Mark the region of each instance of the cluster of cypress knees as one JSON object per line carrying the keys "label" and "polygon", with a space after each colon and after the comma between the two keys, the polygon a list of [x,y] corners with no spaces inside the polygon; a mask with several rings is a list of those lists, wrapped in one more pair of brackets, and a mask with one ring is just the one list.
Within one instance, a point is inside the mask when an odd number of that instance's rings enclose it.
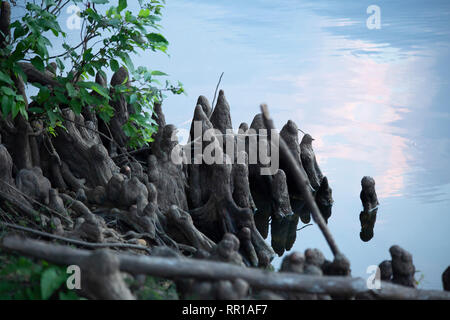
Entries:
{"label": "cluster of cypress knees", "polygon": [[[244,123],[240,125],[238,133],[230,136],[227,130],[232,129],[229,103],[221,90],[216,105],[212,109],[206,97],[199,97],[192,122],[200,123],[204,132],[212,128],[216,129],[216,136],[208,143],[216,143],[222,136],[234,143],[243,138],[246,151],[235,152],[232,157],[243,157],[246,161],[229,163],[225,158],[230,156],[223,150],[217,149],[225,162],[210,164],[188,161],[180,164],[172,162],[171,155],[178,142],[173,137],[176,132],[175,126],[167,124],[160,103],[154,106],[154,118],[159,128],[150,147],[132,150],[127,147],[128,139],[122,128],[134,111],[123,96],[111,101],[116,113],[108,124],[96,115],[93,105],[76,114],[68,108],[63,108],[64,128],[57,128],[54,138],[44,130],[40,118],[0,117],[0,217],[15,223],[27,219],[29,224],[41,230],[60,237],[94,243],[119,243],[136,245],[135,251],[143,252],[138,247],[152,248],[152,254],[168,255],[183,259],[187,257],[224,261],[248,267],[269,268],[275,255],[282,256],[294,246],[300,221],[308,225],[311,219],[311,213],[295,183],[286,159],[280,158],[280,167],[274,175],[260,175],[261,169],[268,164],[248,162],[250,128],[257,131],[265,128],[262,114],[257,114],[250,125]],[[279,133],[307,177],[317,205],[326,222],[330,218],[333,203],[332,192],[327,179],[318,166],[312,146],[312,137],[306,133],[300,142],[298,126],[289,120]],[[246,281],[203,281],[177,280],[180,297],[195,296],[207,298],[244,298],[249,296],[268,298],[333,298],[327,295],[311,295],[263,291],[251,291]],[[315,275],[350,275],[350,263],[344,256],[336,255],[333,261],[326,260],[321,252],[315,249],[307,249],[304,254],[296,252],[285,256],[280,270]],[[408,286],[414,286],[414,267],[410,253],[394,245],[390,250],[392,260],[380,263],[381,279]],[[362,228],[361,239],[367,241],[372,237],[378,203],[373,179],[365,176],[362,181],[361,201],[364,209],[360,216]],[[23,66],[29,81],[54,86],[52,69],[42,73],[26,62]],[[111,79],[111,85],[122,83],[129,77],[127,71],[122,67]],[[192,126],[188,148],[195,148],[198,140]],[[106,87],[107,80],[98,73],[96,83]],[[444,275],[447,291],[449,274],[448,269]],[[270,229],[271,245],[265,243]],[[201,148],[209,147],[204,141]],[[37,105],[33,100],[28,106]]]}

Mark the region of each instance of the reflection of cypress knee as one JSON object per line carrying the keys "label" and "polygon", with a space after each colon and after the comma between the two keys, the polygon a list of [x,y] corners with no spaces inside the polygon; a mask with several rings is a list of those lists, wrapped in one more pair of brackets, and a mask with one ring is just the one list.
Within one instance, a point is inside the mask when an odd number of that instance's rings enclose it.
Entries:
{"label": "reflection of cypress knee", "polygon": [[377,214],[378,209],[374,208],[376,209],[369,211],[362,211],[360,214],[360,218],[361,228],[360,237],[362,241],[367,242],[371,240],[373,238],[374,234],[374,227],[376,222]]}

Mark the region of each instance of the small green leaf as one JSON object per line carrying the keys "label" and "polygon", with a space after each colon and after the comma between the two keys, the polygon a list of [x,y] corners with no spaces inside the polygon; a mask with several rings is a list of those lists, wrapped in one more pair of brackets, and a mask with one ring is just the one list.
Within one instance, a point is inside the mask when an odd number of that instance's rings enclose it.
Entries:
{"label": "small green leaf", "polygon": [[40,71],[44,71],[45,67],[43,62],[41,58],[39,56],[35,56],[35,57],[31,59],[31,61],[32,65],[38,69]]}
{"label": "small green leaf", "polygon": [[117,10],[118,14],[119,13],[124,10],[127,6],[127,0],[119,0],[119,4]]}
{"label": "small green leaf", "polygon": [[65,68],[65,66],[63,62],[58,58],[57,57],[56,62],[58,67],[62,72]]}
{"label": "small green leaf", "polygon": [[46,300],[51,297],[54,292],[63,284],[66,279],[66,275],[64,274],[58,269],[54,267],[51,267],[44,271],[41,276],[41,293],[42,299]]}
{"label": "small green leaf", "polygon": [[66,88],[70,97],[72,97],[72,98],[77,96],[78,95],[76,90],[73,85],[69,82],[66,83]]}
{"label": "small green leaf", "polygon": [[80,300],[80,299],[75,292],[71,291],[67,292],[60,292],[59,295],[59,299],[62,300]]}
{"label": "small green leaf", "polygon": [[18,102],[17,105],[19,105],[19,111],[22,116],[27,120],[28,120],[28,113],[25,107],[25,103],[23,102]]}
{"label": "small green leaf", "polygon": [[10,76],[1,71],[0,72],[0,80],[10,85],[13,85],[13,82]]}
{"label": "small green leaf", "polygon": [[4,95],[2,98],[1,102],[2,106],[2,111],[3,117],[6,117],[11,111],[13,103],[13,97]]}
{"label": "small green leaf", "polygon": [[130,100],[129,102],[130,104],[134,104],[137,100],[138,99],[137,94],[133,93],[135,94],[133,94],[130,96]]}
{"label": "small green leaf", "polygon": [[119,64],[117,60],[113,59],[111,59],[110,64],[111,69],[113,72],[117,72],[119,68]]}
{"label": "small green leaf", "polygon": [[125,64],[129,70],[134,71],[134,65],[128,53],[124,52],[119,55],[122,60]]}
{"label": "small green leaf", "polygon": [[16,94],[11,88],[4,86],[2,87],[0,88],[2,89],[0,89],[3,94],[10,96],[16,96]]}
{"label": "small green leaf", "polygon": [[12,106],[11,115],[12,113],[12,117],[14,120],[20,111],[20,104],[18,103],[13,103]]}
{"label": "small green leaf", "polygon": [[71,99],[70,106],[72,110],[73,110],[75,114],[79,115],[81,113],[82,109],[82,105],[78,99],[73,99],[72,101]]}
{"label": "small green leaf", "polygon": [[152,71],[151,74],[151,75],[156,76],[167,76],[169,75],[165,73],[160,71],[154,70],[156,71]]}
{"label": "small green leaf", "polygon": [[33,113],[40,114],[44,113],[44,109],[37,107],[32,107],[31,109],[30,107],[28,111]]}
{"label": "small green leaf", "polygon": [[147,39],[151,42],[158,43],[163,43],[168,44],[168,42],[165,37],[158,33],[150,33],[146,35]]}
{"label": "small green leaf", "polygon": [[110,98],[107,89],[103,87],[96,83],[93,83],[91,89],[93,90],[102,96],[108,99]]}
{"label": "small green leaf", "polygon": [[142,18],[145,18],[149,16],[150,14],[150,10],[148,9],[144,9],[140,10],[140,11],[138,16]]}

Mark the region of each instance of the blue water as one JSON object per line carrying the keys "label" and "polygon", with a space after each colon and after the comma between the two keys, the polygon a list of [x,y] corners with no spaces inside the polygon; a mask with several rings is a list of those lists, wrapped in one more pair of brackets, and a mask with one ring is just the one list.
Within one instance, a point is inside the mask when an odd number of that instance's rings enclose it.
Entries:
{"label": "blue water", "polygon": [[[168,97],[164,104],[166,120],[188,130],[197,97],[202,94],[212,99],[219,74],[225,72],[221,85],[230,104],[233,122],[236,129],[242,121],[250,123],[261,102],[267,102],[277,127],[281,128],[290,118],[316,139],[314,147],[323,172],[329,177],[335,202],[329,226],[341,249],[352,262],[352,275],[367,278],[367,267],[390,258],[388,251],[391,245],[398,244],[412,253],[421,288],[442,289],[441,274],[450,263],[450,212],[450,171],[448,167],[450,152],[449,82],[450,78],[450,1],[336,1],[250,1],[183,1],[168,1],[163,22],[164,32],[170,42],[170,58],[142,56],[140,62],[166,71],[184,83],[188,96]],[[359,199],[360,181],[364,175],[374,176],[380,204],[373,239],[367,243],[360,240],[359,214],[362,207]],[[293,250],[303,251],[308,247],[320,248],[330,260],[331,254],[317,226],[301,230]],[[381,12],[381,29],[367,29],[367,6],[377,4]],[[278,267],[280,258],[274,262]]]}
{"label": "blue water", "polygon": [[[197,97],[202,94],[212,100],[219,75],[224,72],[221,88],[225,90],[235,129],[242,122],[250,123],[263,101],[268,104],[276,125],[280,129],[290,118],[316,139],[314,146],[320,166],[330,182],[335,202],[329,226],[340,248],[352,262],[352,275],[368,278],[367,267],[390,258],[388,251],[391,245],[398,244],[412,253],[422,288],[442,289],[441,274],[450,263],[450,244],[448,232],[450,225],[450,172],[448,168],[450,152],[449,82],[450,78],[450,1],[361,1],[237,0],[168,0],[163,19],[163,34],[170,40],[169,57],[161,54],[145,54],[134,58],[135,64],[170,73],[170,79],[180,80],[184,85],[188,96],[169,96],[164,103],[165,120],[178,126],[182,135],[188,131]],[[380,204],[373,239],[369,242],[360,241],[359,214],[362,208],[359,198],[361,178],[366,175],[374,176]],[[301,230],[293,250],[303,251],[307,248],[319,248],[331,260],[331,253],[317,227],[313,226]],[[378,5],[381,13],[380,29],[368,29],[366,23],[370,15],[366,11],[369,5]],[[69,36],[79,37],[78,33],[68,31]],[[274,262],[277,267],[281,261],[278,257]]]}

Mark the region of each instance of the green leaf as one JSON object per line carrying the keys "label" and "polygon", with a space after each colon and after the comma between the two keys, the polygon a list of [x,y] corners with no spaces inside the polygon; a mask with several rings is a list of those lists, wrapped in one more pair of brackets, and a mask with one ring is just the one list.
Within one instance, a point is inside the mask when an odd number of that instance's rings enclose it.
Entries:
{"label": "green leaf", "polygon": [[[14,40],[16,40],[21,37],[27,34],[28,30],[27,28],[21,25],[19,25],[15,27],[14,32]],[[18,20],[17,21],[18,23]],[[11,26],[12,28],[12,25]]]}
{"label": "green leaf", "polygon": [[20,111],[20,104],[18,103],[13,103],[12,106],[11,112],[13,120],[14,119],[15,119],[18,114]]}
{"label": "green leaf", "polygon": [[16,106],[17,105],[18,105],[19,111],[22,116],[27,120],[28,120],[28,113],[26,109],[26,106],[24,102],[17,102]]}
{"label": "green leaf", "polygon": [[35,57],[31,59],[31,62],[34,67],[40,71],[44,71],[45,67],[43,62],[41,58],[39,56],[35,56]]}
{"label": "green leaf", "polygon": [[44,109],[37,107],[32,107],[31,109],[30,107],[28,111],[33,113],[40,114],[44,113]]}
{"label": "green leaf", "polygon": [[111,59],[110,63],[111,69],[113,72],[117,72],[119,68],[119,64],[117,60],[113,59]]}
{"label": "green leaf", "polygon": [[72,98],[77,96],[78,94],[76,90],[73,85],[69,82],[66,83],[66,88],[70,97],[72,97]]}
{"label": "green leaf", "polygon": [[117,9],[118,14],[119,13],[124,10],[127,6],[127,0],[119,0],[119,5]]}
{"label": "green leaf", "polygon": [[125,64],[129,70],[133,71],[134,69],[134,65],[128,53],[124,52],[119,55],[122,60]]}
{"label": "green leaf", "polygon": [[72,110],[73,110],[75,114],[79,115],[81,113],[82,109],[82,105],[78,99],[74,99],[70,102],[70,106]]}
{"label": "green leaf", "polygon": [[10,96],[16,96],[16,94],[11,88],[4,86],[3,85],[0,89],[3,94]]}
{"label": "green leaf", "polygon": [[42,299],[46,300],[51,297],[56,290],[64,283],[66,279],[66,275],[59,269],[52,267],[47,269],[42,273],[41,278],[41,295]]}
{"label": "green leaf", "polygon": [[65,66],[63,62],[58,58],[57,57],[56,62],[58,67],[62,72],[65,68]]}
{"label": "green leaf", "polygon": [[151,42],[156,43],[161,43],[168,44],[168,42],[165,37],[158,33],[150,33],[146,35],[147,39]]}
{"label": "green leaf", "polygon": [[129,102],[130,104],[134,104],[138,99],[137,94],[135,94],[135,93],[131,95],[130,98]]}
{"label": "green leaf", "polygon": [[62,300],[80,300],[80,299],[74,291],[73,291],[66,292],[60,292],[59,295],[59,299]]}
{"label": "green leaf", "polygon": [[150,10],[148,9],[141,9],[138,16],[142,18],[145,18],[149,16],[150,14]]}
{"label": "green leaf", "polygon": [[13,85],[14,84],[10,76],[1,71],[0,72],[0,80],[10,85]]}
{"label": "green leaf", "polygon": [[156,71],[152,71],[151,74],[151,75],[156,76],[167,76],[169,75],[163,72],[159,71],[154,70]]}
{"label": "green leaf", "polygon": [[55,127],[56,122],[58,119],[58,117],[56,113],[51,110],[47,110],[47,114],[50,121],[50,123],[51,127]]}
{"label": "green leaf", "polygon": [[11,112],[13,103],[13,97],[4,95],[5,96],[2,96],[1,104],[2,106],[2,111],[3,117],[5,117]]}
{"label": "green leaf", "polygon": [[96,83],[93,83],[91,87],[92,91],[93,90],[102,96],[110,100],[109,93],[106,88],[103,87]]}

